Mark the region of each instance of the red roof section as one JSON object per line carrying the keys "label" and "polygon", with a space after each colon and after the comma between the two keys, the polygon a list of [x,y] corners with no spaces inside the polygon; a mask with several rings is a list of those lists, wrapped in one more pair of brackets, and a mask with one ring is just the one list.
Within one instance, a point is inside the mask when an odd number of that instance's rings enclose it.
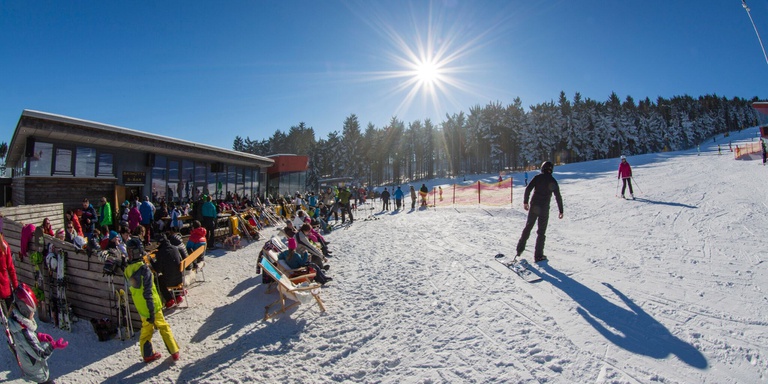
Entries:
{"label": "red roof section", "polygon": [[267,168],[267,173],[270,174],[285,172],[299,172],[308,170],[308,156],[292,155],[279,155],[275,156],[269,156],[269,158],[273,159],[274,163],[271,167]]}

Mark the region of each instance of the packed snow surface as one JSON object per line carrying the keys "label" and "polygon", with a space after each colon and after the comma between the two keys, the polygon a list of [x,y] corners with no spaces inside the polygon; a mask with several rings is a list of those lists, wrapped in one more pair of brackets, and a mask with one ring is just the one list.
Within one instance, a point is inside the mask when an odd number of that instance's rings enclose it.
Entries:
{"label": "packed snow surface", "polygon": [[[353,225],[327,235],[332,253],[330,275],[336,279],[321,290],[328,312],[320,313],[317,305],[306,304],[263,322],[264,306],[276,299],[276,293],[268,293],[256,271],[256,259],[264,239],[236,251],[214,250],[207,256],[206,282],[189,290],[189,309],[177,309],[166,316],[181,347],[182,360],[173,363],[156,332],[153,341],[165,358],[147,365],[140,361],[137,335],[129,341],[99,342],[88,321],[77,322],[71,334],[41,323],[41,331],[70,340],[69,348],[55,352],[49,361],[52,373],[62,383],[140,382],[319,383],[348,382],[379,383],[768,383],[768,269],[765,232],[768,227],[768,168],[759,161],[735,160],[727,145],[755,141],[755,128],[702,144],[700,157],[696,150],[627,157],[634,171],[636,201],[618,198],[618,158],[557,166],[554,175],[560,183],[566,216],[558,221],[553,200],[545,252],[551,261],[536,268],[543,281],[528,284],[492,258],[497,252],[512,255],[524,223],[522,174],[515,174],[514,204],[506,207],[468,206],[421,209],[382,213],[380,202],[362,206]],[[0,380],[12,383],[23,382],[7,348],[2,347]],[[523,256],[532,259],[535,229]],[[430,180],[428,186],[452,184],[455,180]],[[496,174],[473,177],[466,180],[495,180]],[[277,233],[269,228],[261,233],[267,237]]]}

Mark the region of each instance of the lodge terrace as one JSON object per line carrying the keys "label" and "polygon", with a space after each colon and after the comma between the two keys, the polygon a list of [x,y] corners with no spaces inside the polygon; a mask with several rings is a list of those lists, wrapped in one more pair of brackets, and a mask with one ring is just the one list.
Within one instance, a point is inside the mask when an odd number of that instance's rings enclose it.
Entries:
{"label": "lodge terrace", "polygon": [[23,110],[9,145],[6,164],[12,179],[12,205],[63,203],[64,207],[79,207],[84,197],[94,202],[105,195],[115,208],[122,202],[135,196],[150,196],[154,201],[183,202],[193,200],[201,194],[210,194],[216,199],[222,199],[231,194],[250,197],[265,193],[266,169],[274,164],[274,160],[264,157],[139,131],[37,111]]}

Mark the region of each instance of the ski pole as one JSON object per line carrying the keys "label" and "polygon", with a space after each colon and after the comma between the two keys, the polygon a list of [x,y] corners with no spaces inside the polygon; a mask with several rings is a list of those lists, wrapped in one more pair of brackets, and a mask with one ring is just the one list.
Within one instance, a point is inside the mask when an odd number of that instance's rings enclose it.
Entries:
{"label": "ski pole", "polygon": [[620,182],[618,178],[617,179],[616,190],[615,197],[618,197],[619,186]]}
{"label": "ski pole", "polygon": [[635,183],[635,187],[637,187],[640,192],[644,194],[643,190],[640,188],[638,183],[637,183],[635,178],[633,177],[631,177],[632,181]]}

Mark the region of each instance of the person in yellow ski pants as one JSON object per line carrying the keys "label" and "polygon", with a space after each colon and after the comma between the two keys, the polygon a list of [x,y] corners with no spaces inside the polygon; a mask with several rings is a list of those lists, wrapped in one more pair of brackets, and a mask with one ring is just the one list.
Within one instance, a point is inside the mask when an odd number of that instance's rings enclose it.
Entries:
{"label": "person in yellow ski pants", "polygon": [[180,358],[179,347],[175,339],[170,326],[166,321],[162,313],[162,302],[155,286],[152,273],[148,265],[144,263],[144,253],[142,241],[138,236],[132,236],[126,243],[127,252],[129,257],[129,264],[125,267],[124,275],[129,283],[129,289],[135,306],[142,320],[142,326],[139,339],[139,345],[143,360],[147,363],[159,359],[162,355],[154,350],[151,339],[156,328],[159,332],[167,349],[175,362]]}

